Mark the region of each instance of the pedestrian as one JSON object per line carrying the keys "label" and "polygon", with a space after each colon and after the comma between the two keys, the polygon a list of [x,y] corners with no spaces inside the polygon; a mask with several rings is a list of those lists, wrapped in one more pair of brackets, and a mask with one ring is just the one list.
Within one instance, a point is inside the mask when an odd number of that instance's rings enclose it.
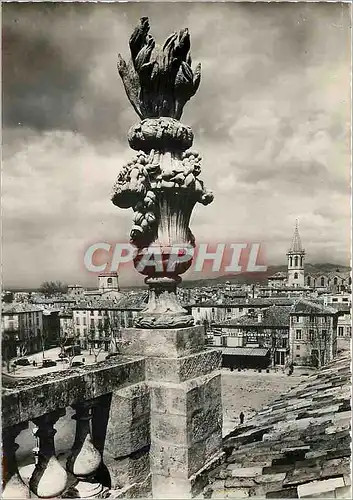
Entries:
{"label": "pedestrian", "polygon": [[243,412],[241,412],[239,416],[240,423],[241,425],[245,422],[244,421],[245,416]]}

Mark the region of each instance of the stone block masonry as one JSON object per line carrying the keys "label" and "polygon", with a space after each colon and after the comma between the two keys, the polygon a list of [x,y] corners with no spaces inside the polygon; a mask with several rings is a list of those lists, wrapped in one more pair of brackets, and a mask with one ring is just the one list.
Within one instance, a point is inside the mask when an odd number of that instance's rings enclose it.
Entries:
{"label": "stone block masonry", "polygon": [[[130,345],[130,354],[146,355],[146,382],[149,386],[151,411],[150,416],[150,462],[152,477],[152,489],[154,498],[164,498],[169,497],[188,498],[192,496],[191,476],[195,475],[210,460],[220,451],[222,440],[222,422],[221,377],[219,370],[221,365],[221,352],[216,349],[204,349],[203,344],[203,329],[197,326],[172,330],[134,330],[133,335],[134,341]],[[130,329],[122,334],[130,333]]]}

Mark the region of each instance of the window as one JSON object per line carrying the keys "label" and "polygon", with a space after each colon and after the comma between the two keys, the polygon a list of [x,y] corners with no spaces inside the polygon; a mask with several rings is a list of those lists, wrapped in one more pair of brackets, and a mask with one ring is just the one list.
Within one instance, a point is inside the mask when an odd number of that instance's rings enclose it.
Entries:
{"label": "window", "polygon": [[314,340],[314,330],[309,330],[309,340],[312,341]]}
{"label": "window", "polygon": [[298,354],[297,353],[296,358],[300,358],[300,355]]}
{"label": "window", "polygon": [[78,334],[80,334],[80,330],[78,327],[76,330],[77,335]]}
{"label": "window", "polygon": [[239,312],[243,312],[243,307],[239,307]]}
{"label": "window", "polygon": [[296,340],[301,340],[302,338],[302,331],[298,329],[296,331]]}
{"label": "window", "polygon": [[295,260],[294,258],[295,263],[295,267],[299,266],[298,265],[298,256],[295,256]]}
{"label": "window", "polygon": [[227,313],[231,313],[231,308],[227,308],[226,311]]}
{"label": "window", "polygon": [[349,299],[347,297],[343,297],[345,298],[342,298],[343,303],[344,302],[348,302]]}
{"label": "window", "polygon": [[321,279],[321,285],[322,287],[325,286],[325,279],[323,276]]}
{"label": "window", "polygon": [[294,279],[298,279],[298,274],[296,271],[294,274]]}
{"label": "window", "polygon": [[200,308],[197,308],[197,312],[200,313]]}
{"label": "window", "polygon": [[337,285],[338,284],[338,280],[336,276],[333,281],[334,281],[334,285]]}
{"label": "window", "polygon": [[94,327],[95,325],[94,319],[91,319],[90,324],[91,327]]}
{"label": "window", "polygon": [[350,338],[351,336],[351,326],[347,327],[347,334]]}
{"label": "window", "polygon": [[211,310],[213,314],[215,310],[215,309],[213,307]]}
{"label": "window", "polygon": [[311,279],[309,276],[307,279],[307,285],[310,286],[311,284]]}
{"label": "window", "polygon": [[339,337],[343,337],[344,333],[344,329],[341,325],[339,328],[338,326],[338,335]]}
{"label": "window", "polygon": [[326,339],[327,335],[327,330],[322,330],[322,338],[325,339]]}
{"label": "window", "polygon": [[337,298],[332,298],[332,302],[338,302],[338,298],[336,297]]}
{"label": "window", "polygon": [[300,345],[297,345],[296,348],[296,350],[300,350]]}
{"label": "window", "polygon": [[80,325],[80,319],[78,316],[76,319],[76,325]]}
{"label": "window", "polygon": [[107,280],[107,284],[110,285],[113,283],[113,279],[112,278],[108,278]]}

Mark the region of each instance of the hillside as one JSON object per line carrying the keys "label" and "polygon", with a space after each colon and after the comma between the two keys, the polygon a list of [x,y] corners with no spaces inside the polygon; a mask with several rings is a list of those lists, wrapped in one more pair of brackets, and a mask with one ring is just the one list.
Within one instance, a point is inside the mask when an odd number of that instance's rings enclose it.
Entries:
{"label": "hillside", "polygon": [[[182,286],[186,287],[213,286],[224,283],[228,281],[233,284],[255,284],[253,283],[266,284],[267,278],[277,272],[287,272],[287,265],[279,265],[277,266],[269,266],[266,272],[262,273],[251,273],[249,272],[219,276],[214,278],[208,278],[196,280],[183,280]],[[311,264],[309,263],[305,265],[305,273],[307,274],[316,273],[314,274],[320,273],[325,274],[337,271],[344,272],[348,272],[352,269],[348,266],[328,263]]]}

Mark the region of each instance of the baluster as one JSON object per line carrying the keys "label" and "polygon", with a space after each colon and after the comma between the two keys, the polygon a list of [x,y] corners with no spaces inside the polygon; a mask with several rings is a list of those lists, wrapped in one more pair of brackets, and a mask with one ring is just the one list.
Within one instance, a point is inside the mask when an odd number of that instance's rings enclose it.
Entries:
{"label": "baluster", "polygon": [[16,455],[16,450],[20,447],[15,441],[19,433],[24,429],[28,428],[28,422],[24,422],[19,424],[3,429],[3,483],[2,499],[26,499],[30,498],[30,491],[27,485],[22,480],[18,470]]}
{"label": "baluster", "polygon": [[54,438],[56,431],[53,426],[61,416],[65,416],[65,410],[60,409],[46,414],[33,420],[38,429],[34,430],[35,435],[39,440],[39,445],[38,460],[30,480],[30,488],[39,498],[51,498],[60,495],[65,489],[67,481],[67,474],[65,470],[58,461],[55,455],[55,449]]}
{"label": "baluster", "polygon": [[94,400],[90,400],[72,406],[76,412],[72,418],[76,421],[76,430],[75,439],[70,456],[67,461],[67,470],[73,474],[78,479],[78,483],[74,487],[80,498],[102,497],[102,493],[104,489],[103,485],[95,480],[95,474],[102,462],[102,458],[101,454],[94,445],[92,441],[91,429],[92,409],[98,403]]}

